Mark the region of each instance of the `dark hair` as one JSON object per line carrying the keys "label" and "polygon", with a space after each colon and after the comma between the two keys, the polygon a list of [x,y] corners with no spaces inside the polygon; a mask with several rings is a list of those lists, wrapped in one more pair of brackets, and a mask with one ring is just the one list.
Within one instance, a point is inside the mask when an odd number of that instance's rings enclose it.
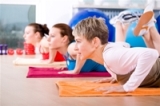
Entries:
{"label": "dark hair", "polygon": [[27,26],[32,26],[34,28],[34,32],[39,32],[41,37],[45,36],[46,33],[48,35],[49,34],[49,30],[46,24],[42,25],[37,23],[31,23]]}
{"label": "dark hair", "polygon": [[68,36],[69,42],[70,43],[74,41],[74,36],[72,34],[72,30],[70,26],[66,24],[62,23],[58,23],[58,24],[53,25],[53,27],[60,29],[60,33],[62,37],[64,36]]}

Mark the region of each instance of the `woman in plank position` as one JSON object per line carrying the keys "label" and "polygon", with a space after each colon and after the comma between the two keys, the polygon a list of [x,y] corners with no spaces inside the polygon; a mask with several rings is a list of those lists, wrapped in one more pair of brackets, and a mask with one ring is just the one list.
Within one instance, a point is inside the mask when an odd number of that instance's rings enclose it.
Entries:
{"label": "woman in plank position", "polygon": [[136,20],[139,16],[136,16],[136,14],[121,13],[116,17],[114,19],[114,24],[116,28],[116,42],[114,43],[109,43],[108,40],[108,34],[109,32],[107,27],[102,19],[96,18],[88,18],[84,20],[83,20],[76,25],[73,31],[73,35],[75,36],[76,44],[76,48],[75,48],[78,52],[80,59],[91,59],[99,63],[104,65],[109,73],[110,73],[112,77],[107,79],[102,79],[95,82],[113,82],[117,81],[122,84],[118,86],[103,87],[103,88],[96,89],[99,91],[103,91],[104,93],[119,92],[131,92],[135,90],[136,88],[141,87],[160,87],[160,58],[158,58],[160,53],[160,36],[155,27],[155,21],[154,17],[153,8],[154,7],[152,3],[151,3],[145,8],[144,12],[140,18],[136,27],[134,30],[134,34],[138,36],[138,35],[142,35],[143,36],[145,41],[148,48],[137,47],[133,48],[129,48],[128,44],[126,43],[125,42],[125,36],[126,30],[128,26],[127,25]]}

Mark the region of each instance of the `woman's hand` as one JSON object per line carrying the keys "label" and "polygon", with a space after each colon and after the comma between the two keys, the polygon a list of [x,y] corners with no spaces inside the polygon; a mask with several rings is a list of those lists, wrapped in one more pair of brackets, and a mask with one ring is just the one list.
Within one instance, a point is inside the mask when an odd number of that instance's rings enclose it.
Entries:
{"label": "woman's hand", "polygon": [[104,95],[105,94],[116,92],[122,93],[126,92],[124,89],[122,85],[118,85],[120,86],[115,86],[101,87],[94,90],[98,91],[102,91]]}
{"label": "woman's hand", "polygon": [[[122,85],[116,86],[114,85],[115,86],[110,85],[112,86],[102,87],[100,87],[94,90],[98,91],[102,91],[104,95],[105,94],[116,92],[126,92],[123,87]],[[101,79],[93,82],[97,83],[113,83],[117,82],[114,78],[110,77],[110,78]]]}
{"label": "woman's hand", "polygon": [[40,53],[48,53],[49,52],[48,48],[49,50],[49,43],[46,37],[43,37],[41,41],[40,42],[40,47],[39,45],[40,48],[39,49]]}
{"label": "woman's hand", "polygon": [[80,74],[76,72],[77,71],[71,70],[66,70],[68,71],[62,71],[57,73],[60,74]]}
{"label": "woman's hand", "polygon": [[114,78],[110,77],[111,78],[106,78],[94,81],[92,82],[99,83],[113,83],[117,82]]}

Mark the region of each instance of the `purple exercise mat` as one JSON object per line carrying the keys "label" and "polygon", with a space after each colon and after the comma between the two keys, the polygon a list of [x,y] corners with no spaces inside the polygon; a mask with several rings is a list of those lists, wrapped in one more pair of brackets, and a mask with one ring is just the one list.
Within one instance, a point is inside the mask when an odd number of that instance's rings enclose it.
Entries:
{"label": "purple exercise mat", "polygon": [[28,78],[61,78],[68,77],[66,78],[77,77],[110,77],[110,74],[107,72],[85,72],[78,74],[75,75],[71,74],[59,74],[57,73],[61,70],[57,70],[53,68],[47,68],[33,67],[29,67],[29,71],[27,77]]}

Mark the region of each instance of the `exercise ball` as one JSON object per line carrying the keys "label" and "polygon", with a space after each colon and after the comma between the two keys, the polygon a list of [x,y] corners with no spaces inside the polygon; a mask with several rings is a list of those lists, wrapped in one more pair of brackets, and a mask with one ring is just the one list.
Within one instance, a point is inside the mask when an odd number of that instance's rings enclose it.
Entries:
{"label": "exercise ball", "polygon": [[142,36],[135,36],[133,32],[135,27],[136,27],[137,23],[138,22],[133,22],[128,28],[127,32],[126,33],[126,42],[130,44],[131,47],[146,47],[146,45],[144,41],[143,40]]}
{"label": "exercise ball", "polygon": [[157,20],[157,25],[159,26],[157,26],[159,34],[160,32],[160,15],[159,15],[156,20]]}
{"label": "exercise ball", "polygon": [[[136,27],[137,23],[138,22],[133,22],[129,27],[126,33],[126,42],[130,44],[132,48],[133,47],[146,47],[146,45],[142,37],[143,36],[135,36],[133,32],[135,27]],[[158,28],[158,26],[159,25],[155,24],[156,28]]]}
{"label": "exercise ball", "polygon": [[109,39],[107,39],[111,42],[113,42],[115,39],[115,29],[109,22],[109,20],[108,15],[107,17],[104,13],[97,9],[84,9],[80,11],[73,16],[69,23],[69,25],[73,30],[75,26],[75,25],[82,20],[89,17],[95,17],[100,18],[100,17],[105,19],[105,22],[108,27],[109,31]]}

